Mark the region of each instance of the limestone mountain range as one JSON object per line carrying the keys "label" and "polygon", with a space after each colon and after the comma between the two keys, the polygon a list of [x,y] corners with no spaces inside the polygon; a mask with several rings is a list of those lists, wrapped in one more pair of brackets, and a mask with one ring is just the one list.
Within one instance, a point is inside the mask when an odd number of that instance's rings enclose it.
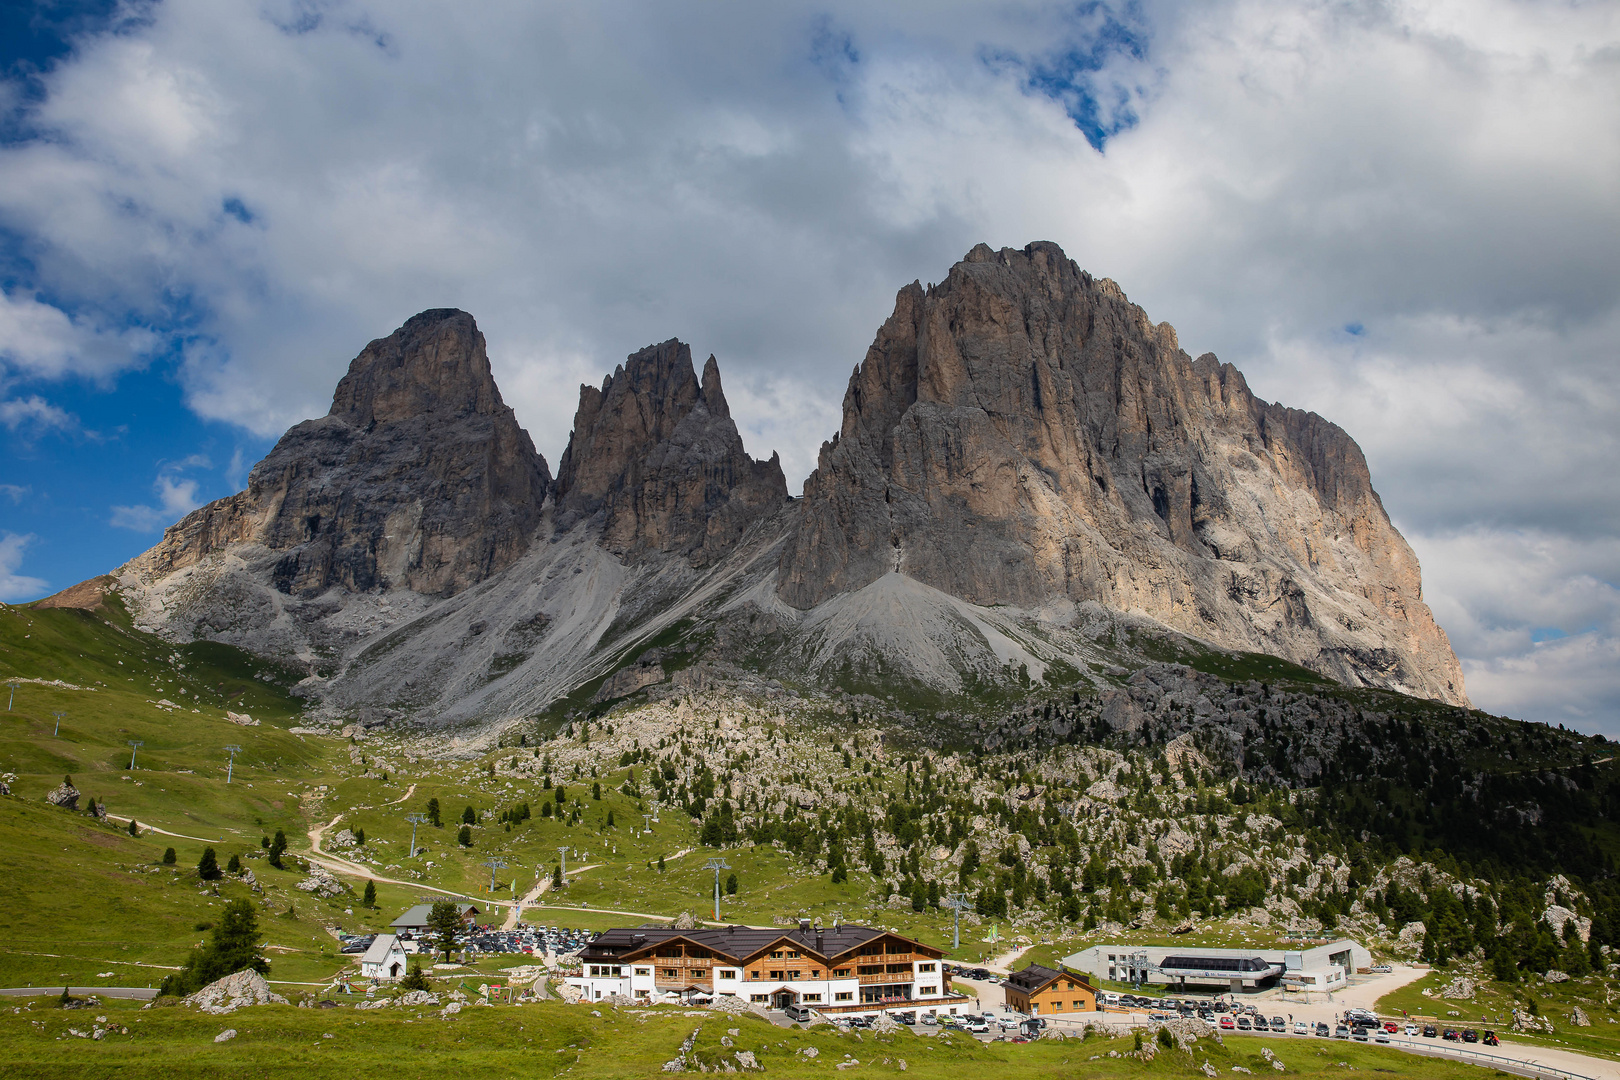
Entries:
{"label": "limestone mountain range", "polygon": [[788,686],[913,687],[945,698],[988,686],[1097,684],[1148,661],[1144,641],[1271,654],[1338,680],[1466,705],[1460,665],[1422,598],[1418,561],[1385,513],[1356,442],[1322,417],[1256,399],[1233,366],[1182,352],[1169,324],[1155,324],[1111,282],[1082,272],[1055,244],[975,249],[936,286],[908,285],[847,386],[842,424],[795,500],[775,455],[763,462],[745,452],[711,355],[698,375],[688,345],[672,340],[634,352],[598,388],[586,386],[556,476],[502,400],[472,315],[451,309],[427,310],[361,351],[338,386],[328,416],[295,425],[251,472],[246,490],[193,511],[109,579],[142,626],[176,640],[217,639],[301,667],[315,715],[373,711],[438,724],[502,721],[640,691],[667,692],[729,674]]}

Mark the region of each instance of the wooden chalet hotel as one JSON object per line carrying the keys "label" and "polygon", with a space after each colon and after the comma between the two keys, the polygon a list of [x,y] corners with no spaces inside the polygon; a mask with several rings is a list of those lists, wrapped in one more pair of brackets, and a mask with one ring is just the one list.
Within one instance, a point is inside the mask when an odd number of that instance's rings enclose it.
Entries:
{"label": "wooden chalet hotel", "polygon": [[970,999],[952,990],[942,962],[943,951],[889,932],[858,926],[813,927],[806,918],[796,930],[760,929],[738,926],[681,930],[662,928],[613,929],[597,934],[581,953],[582,975],[567,979],[593,1001],[618,994],[634,999],[673,993],[686,996],[732,995],[767,1007],[806,1006],[824,1013],[862,1012],[909,1007],[953,1014]]}

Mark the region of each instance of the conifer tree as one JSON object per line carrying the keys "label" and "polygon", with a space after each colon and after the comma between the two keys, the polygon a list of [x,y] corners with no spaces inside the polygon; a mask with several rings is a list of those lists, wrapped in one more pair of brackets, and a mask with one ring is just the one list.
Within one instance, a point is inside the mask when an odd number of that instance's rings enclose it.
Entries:
{"label": "conifer tree", "polygon": [[363,905],[369,909],[376,907],[376,887],[374,881],[368,880],[363,895]]}
{"label": "conifer tree", "polygon": [[169,847],[165,849],[162,859],[163,865],[174,865],[177,861],[177,853],[173,847]]}
{"label": "conifer tree", "polygon": [[199,877],[206,882],[216,880],[222,876],[217,861],[215,849],[211,847],[205,847],[197,867]]}
{"label": "conifer tree", "polygon": [[234,875],[242,873],[241,859],[238,854],[233,853],[228,862],[227,867],[227,872]]}

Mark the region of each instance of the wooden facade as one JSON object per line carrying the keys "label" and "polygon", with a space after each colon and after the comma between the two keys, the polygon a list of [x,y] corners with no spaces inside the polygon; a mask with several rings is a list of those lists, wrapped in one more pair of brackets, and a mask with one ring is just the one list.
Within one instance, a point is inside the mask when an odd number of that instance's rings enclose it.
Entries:
{"label": "wooden facade", "polygon": [[1003,983],[1005,1005],[1007,1009],[1035,1016],[1055,1016],[1073,1013],[1095,1012],[1098,1008],[1097,993],[1088,976],[1062,969],[1054,969],[1033,964],[1013,974]]}

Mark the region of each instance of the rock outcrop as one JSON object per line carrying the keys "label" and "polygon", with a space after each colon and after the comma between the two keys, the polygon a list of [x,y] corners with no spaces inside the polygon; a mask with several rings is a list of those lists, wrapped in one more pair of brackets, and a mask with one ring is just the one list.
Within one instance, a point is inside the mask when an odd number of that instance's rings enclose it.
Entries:
{"label": "rock outcrop", "polygon": [[77,810],[78,800],[81,796],[81,792],[66,779],[59,785],[45,796],[46,800],[54,805],[70,810]]}
{"label": "rock outcrop", "polygon": [[551,479],[546,463],[502,400],[491,373],[483,337],[470,314],[450,308],[422,312],[391,335],[366,345],[339,383],[328,416],[295,425],[251,472],[247,490],[198,509],[167,530],[162,542],[124,568],[146,581],[162,577],[233,545],[254,544],[267,554],[269,578],[280,592],[308,598],[335,586],[354,592],[402,587],[430,596],[451,596],[509,566],[528,549]]}
{"label": "rock outcrop", "polygon": [[206,1013],[221,1015],[230,1013],[239,1008],[267,1004],[289,1004],[288,999],[271,990],[263,975],[251,968],[239,971],[211,983],[184,999],[183,1004],[196,1007]]}
{"label": "rock outcrop", "polygon": [[1037,609],[1061,600],[1147,615],[1167,627],[1226,648],[1272,653],[1351,684],[1380,685],[1453,703],[1466,703],[1460,665],[1422,598],[1417,560],[1380,505],[1360,450],[1346,433],[1321,417],[1257,400],[1237,370],[1208,353],[1192,361],[1168,324],[1152,324],[1112,281],[1090,277],[1048,242],[1018,250],[977,247],[936,287],[907,286],[847,388],[842,426],[805,485],[802,517],[781,558],[778,595],[806,610],[897,573],[971,603]]}
{"label": "rock outcrop", "polygon": [[688,345],[673,339],[635,352],[597,387],[582,386],[573,430],[559,466],[556,487],[561,527],[601,514],[601,545],[632,562],[660,553],[687,557],[694,567],[706,566],[731,549],[751,524],[780,510],[789,497],[777,454],[762,462],[748,457],[723,393],[717,362],[711,354],[698,382]]}

